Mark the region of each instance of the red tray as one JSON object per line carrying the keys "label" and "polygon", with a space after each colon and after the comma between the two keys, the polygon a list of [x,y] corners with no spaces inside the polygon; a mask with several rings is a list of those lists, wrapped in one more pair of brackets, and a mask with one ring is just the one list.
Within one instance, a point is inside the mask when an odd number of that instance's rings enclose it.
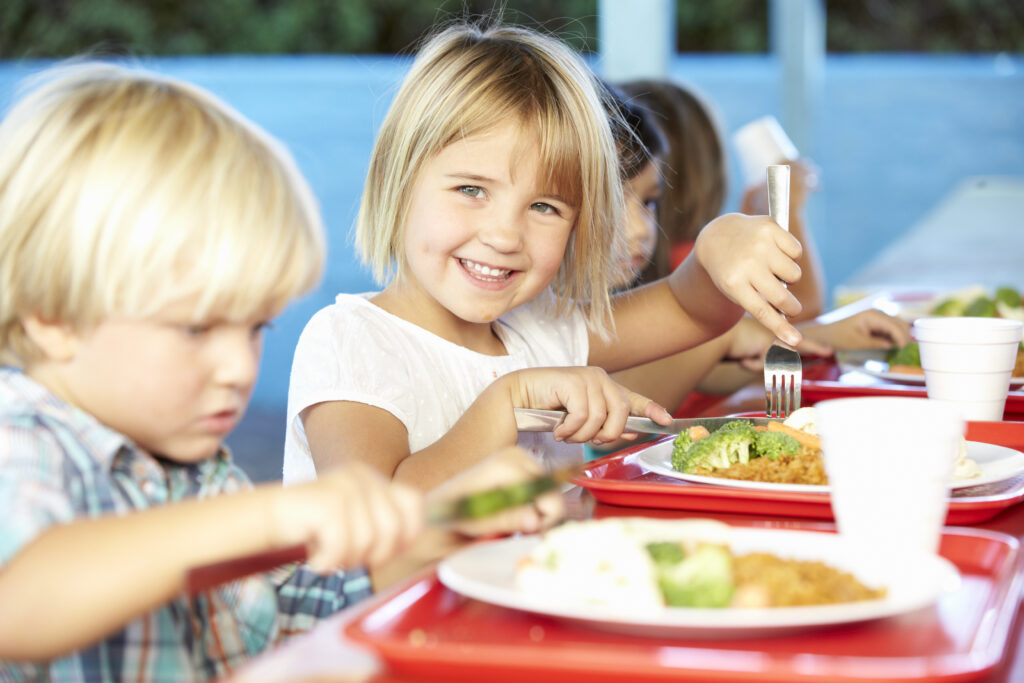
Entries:
{"label": "red tray", "polygon": [[678,680],[728,682],[835,682],[880,680],[973,681],[993,671],[1005,653],[1021,590],[1021,546],[1015,538],[1002,533],[970,529],[946,529],[939,552],[957,566],[964,579],[959,589],[942,597],[936,606],[897,617],[816,630],[810,639],[806,632],[753,639],[682,640],[613,634],[530,613],[499,607],[464,597],[445,588],[434,576],[417,578],[395,592],[391,598],[359,616],[345,628],[344,635],[375,650],[387,666],[389,674],[433,681],[578,681],[610,683]]}
{"label": "red tray", "polygon": [[[587,489],[600,502],[614,505],[721,513],[732,513],[796,517],[832,520],[833,516],[827,493],[806,493],[747,489],[688,482],[647,471],[636,462],[639,452],[662,440],[641,444],[591,462],[574,482]],[[945,525],[974,524],[989,520],[1003,510],[1024,500],[1024,474],[1002,482],[955,491],[951,496]],[[991,443],[1024,451],[1024,422],[968,422],[967,440]]]}
{"label": "red tray", "polygon": [[[805,361],[803,378],[801,384],[801,401],[803,405],[812,405],[817,402],[829,399],[862,396],[881,396],[926,397],[925,388],[921,385],[895,383],[857,372],[844,372],[831,358]],[[1024,391],[1008,391],[1003,420],[1014,421],[1024,421]]]}

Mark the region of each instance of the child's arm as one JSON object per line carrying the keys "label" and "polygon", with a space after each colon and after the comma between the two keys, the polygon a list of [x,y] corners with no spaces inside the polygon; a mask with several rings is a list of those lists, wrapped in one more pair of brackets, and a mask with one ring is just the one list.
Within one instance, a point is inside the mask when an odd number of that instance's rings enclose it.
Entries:
{"label": "child's arm", "polygon": [[909,323],[897,317],[891,316],[877,309],[868,309],[828,324],[813,322],[802,324],[800,328],[806,340],[812,340],[829,345],[837,349],[884,349],[903,346],[911,341],[911,327]]}
{"label": "child's arm", "polygon": [[304,542],[310,546],[310,567],[322,572],[341,565],[380,563],[410,543],[422,526],[422,499],[406,487],[395,486],[369,468],[356,464],[308,484],[290,487],[266,485],[249,491],[163,506],[121,516],[112,516],[52,526],[20,550],[0,571],[0,659],[45,660],[88,646],[181,594],[186,571],[191,567]]}
{"label": "child's arm", "polygon": [[560,367],[520,370],[500,377],[490,384],[442,437],[422,450],[410,452],[408,434],[400,420],[386,410],[357,402],[333,401],[316,404],[303,412],[302,419],[310,449],[318,472],[323,472],[352,458],[363,460],[386,474],[423,490],[432,489],[499,450],[516,444],[518,437],[513,408],[567,409],[568,416],[554,432],[554,439],[574,443],[588,441],[607,442],[620,437],[628,415],[642,415],[666,424],[671,418],[660,405],[617,384],[602,369],[587,367]]}
{"label": "child's arm", "polygon": [[728,214],[712,221],[700,232],[693,253],[667,278],[616,296],[613,303],[617,335],[605,341],[592,333],[589,362],[611,371],[625,369],[687,349],[721,334],[737,322],[745,309],[771,332],[792,345],[800,344],[801,335],[782,314],[793,316],[801,310],[800,304],[784,284],[800,278],[800,270],[795,261],[801,254],[800,243],[768,217]]}

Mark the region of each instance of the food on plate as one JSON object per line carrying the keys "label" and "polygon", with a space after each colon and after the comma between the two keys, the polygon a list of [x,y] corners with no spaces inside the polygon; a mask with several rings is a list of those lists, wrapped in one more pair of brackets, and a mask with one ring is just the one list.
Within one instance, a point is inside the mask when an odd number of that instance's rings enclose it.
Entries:
{"label": "food on plate", "polygon": [[533,597],[561,604],[591,605],[634,613],[652,612],[668,607],[715,608],[783,607],[827,604],[884,598],[886,589],[866,586],[851,574],[821,562],[781,557],[768,552],[734,552],[728,543],[729,527],[713,520],[666,520],[626,517],[567,523],[546,532],[542,540],[521,562],[516,573],[516,586]]}
{"label": "food on plate", "polygon": [[991,297],[983,287],[970,287],[949,294],[936,303],[929,311],[929,315],[946,316],[1000,317],[1024,320],[1024,302],[1020,293],[1016,288],[1008,286],[1000,286]]}
{"label": "food on plate", "polygon": [[674,469],[685,473],[745,480],[780,483],[823,485],[827,484],[821,453],[820,442],[816,433],[816,414],[813,408],[800,408],[783,422],[772,422],[766,427],[756,427],[747,420],[737,419],[708,434],[706,430],[691,430],[680,434],[674,442],[671,460]]}
{"label": "food on plate", "polygon": [[903,346],[891,349],[887,354],[886,360],[889,364],[890,372],[901,374],[924,374],[921,365],[920,352],[918,342],[911,342]]}
{"label": "food on plate", "polygon": [[[885,357],[889,365],[889,371],[896,374],[909,374],[924,375],[921,366],[919,347],[917,342],[911,342],[904,346],[890,350]],[[1024,377],[1024,342],[1018,346],[1013,377]]]}
{"label": "food on plate", "polygon": [[[783,484],[828,485],[817,427],[817,415],[814,407],[804,407],[793,412],[786,420],[769,422],[766,427],[757,427],[747,420],[739,418],[710,433],[702,426],[680,433],[673,443],[671,463],[675,470],[689,474],[740,480]],[[953,480],[960,481],[980,476],[981,470],[975,461],[967,457],[967,443],[961,436],[959,449],[954,461]]]}

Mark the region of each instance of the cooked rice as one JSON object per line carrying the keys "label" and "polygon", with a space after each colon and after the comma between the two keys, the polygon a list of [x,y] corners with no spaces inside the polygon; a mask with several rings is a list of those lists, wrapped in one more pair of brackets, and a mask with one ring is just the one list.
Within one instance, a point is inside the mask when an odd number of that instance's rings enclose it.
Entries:
{"label": "cooked rice", "polygon": [[768,597],[770,607],[785,607],[830,604],[885,598],[886,589],[870,589],[849,573],[829,566],[821,562],[783,559],[769,553],[753,553],[734,557],[733,568],[737,590],[761,589]]}
{"label": "cooked rice", "polygon": [[804,448],[794,455],[784,454],[775,459],[764,457],[753,458],[747,463],[735,463],[726,468],[715,469],[699,468],[695,470],[695,474],[741,480],[776,483],[816,485],[827,485],[827,481],[821,450]]}

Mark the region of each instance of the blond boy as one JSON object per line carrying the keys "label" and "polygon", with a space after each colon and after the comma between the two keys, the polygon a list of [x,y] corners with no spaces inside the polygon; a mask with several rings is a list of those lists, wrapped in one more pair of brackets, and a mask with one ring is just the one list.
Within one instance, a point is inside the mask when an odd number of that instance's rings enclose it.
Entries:
{"label": "blond boy", "polygon": [[[252,488],[221,443],[242,416],[256,379],[264,327],[291,299],[313,286],[322,271],[323,231],[313,196],[285,149],[243,117],[201,89],[169,78],[110,65],[86,63],[53,70],[9,111],[0,131],[0,679],[115,680],[191,680],[223,676],[252,655],[371,592],[366,571],[330,571],[340,566],[377,565],[406,546],[422,529],[422,497],[353,462],[307,486]],[[273,580],[258,574],[190,599],[183,596],[183,576],[190,567],[299,543],[308,544],[311,561]]]}

